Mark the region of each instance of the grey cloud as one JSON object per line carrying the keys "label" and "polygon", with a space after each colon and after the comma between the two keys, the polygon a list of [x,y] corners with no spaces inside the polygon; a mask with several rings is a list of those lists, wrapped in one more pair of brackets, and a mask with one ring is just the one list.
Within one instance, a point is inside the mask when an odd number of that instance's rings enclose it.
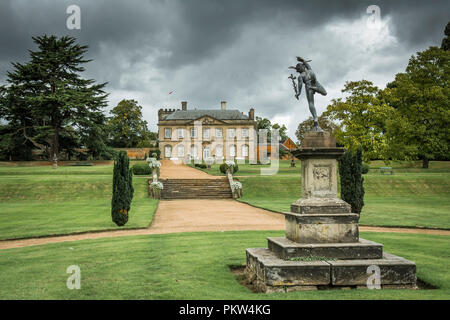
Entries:
{"label": "grey cloud", "polygon": [[[91,1],[83,0],[47,1],[10,0],[0,2],[0,84],[4,80],[11,61],[23,61],[27,59],[27,49],[34,49],[30,36],[46,33],[60,35],[69,34],[78,38],[80,43],[89,45],[88,57],[95,60],[87,65],[86,76],[108,84],[111,108],[122,98],[135,98],[143,105],[145,117],[155,130],[157,108],[164,106],[179,107],[180,100],[188,100],[190,107],[218,107],[221,100],[228,100],[228,105],[245,111],[254,106],[258,115],[273,118],[289,119],[290,135],[294,133],[296,123],[309,116],[304,96],[299,103],[293,98],[291,84],[287,79],[289,72],[286,66],[293,65],[295,56],[300,54],[313,59],[312,65],[320,81],[330,93],[327,97],[317,96],[318,111],[323,111],[327,103],[338,94],[346,80],[371,79],[379,85],[391,80],[395,73],[403,70],[410,55],[432,44],[439,45],[448,19],[449,1],[323,1],[311,1],[229,0],[225,1],[197,0],[111,1],[103,0]],[[347,27],[365,15],[367,6],[373,4],[380,5],[382,18],[390,17],[390,36],[396,40],[382,48],[372,47],[366,52],[360,49],[357,43],[350,43],[346,33],[330,34],[329,26],[342,24]],[[66,9],[71,3],[81,6],[82,30],[67,30],[65,24],[67,16]],[[174,89],[174,94],[168,95]]]}

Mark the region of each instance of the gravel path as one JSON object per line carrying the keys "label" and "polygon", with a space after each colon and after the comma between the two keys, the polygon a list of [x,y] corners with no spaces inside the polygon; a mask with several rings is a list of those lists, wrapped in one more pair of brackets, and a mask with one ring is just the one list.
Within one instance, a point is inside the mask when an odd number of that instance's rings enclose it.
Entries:
{"label": "gravel path", "polygon": [[218,179],[225,178],[222,176],[216,176],[210,175],[202,171],[188,166],[179,161],[165,160],[161,160],[161,168],[160,175],[161,179]]}
{"label": "gravel path", "polygon": [[[133,230],[124,230],[96,232],[73,235],[44,237],[19,240],[12,240],[0,241],[0,249],[6,249],[61,242],[112,237],[185,232],[208,231],[258,230],[284,230],[285,224],[283,215],[250,206],[246,204],[231,199],[215,200],[161,200],[152,224],[149,228]],[[366,227],[362,226],[359,231],[431,234],[450,236],[450,230],[417,229],[413,228],[398,228]]]}

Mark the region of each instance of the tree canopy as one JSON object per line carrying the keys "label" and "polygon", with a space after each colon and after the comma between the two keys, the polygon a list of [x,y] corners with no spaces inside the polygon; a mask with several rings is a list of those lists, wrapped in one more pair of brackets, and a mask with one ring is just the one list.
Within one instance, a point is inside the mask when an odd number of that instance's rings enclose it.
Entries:
{"label": "tree canopy", "polygon": [[115,147],[146,147],[150,146],[150,141],[153,136],[148,128],[147,123],[144,119],[143,121],[142,108],[135,100],[128,100],[124,99],[118,103],[118,105],[109,112],[113,115],[110,119],[109,122],[111,145]]}
{"label": "tree canopy", "polygon": [[328,106],[324,116],[339,122],[334,131],[334,135],[338,143],[345,146],[347,149],[355,151],[359,149],[363,150],[363,158],[366,162],[371,159],[383,159],[385,155],[386,141],[385,134],[386,119],[393,116],[393,108],[382,99],[379,88],[374,86],[372,82],[365,80],[353,81],[346,83],[342,92],[348,94],[344,99],[333,99],[332,104]]}
{"label": "tree canopy", "polygon": [[450,159],[450,51],[435,47],[431,47],[426,50],[419,52],[411,57],[405,71],[396,75],[395,80],[387,84],[385,89],[381,90],[366,80],[347,82],[342,92],[349,94],[343,99],[334,99],[328,107],[324,115],[338,121],[338,125],[333,132],[337,142],[354,151],[360,148],[363,152],[363,158],[366,162],[372,159],[399,160],[423,160],[423,167],[427,169],[429,159]]}
{"label": "tree canopy", "polygon": [[397,74],[393,83],[383,91],[384,98],[393,108],[393,114],[386,121],[387,156],[394,159],[407,160],[422,159],[424,168],[428,167],[428,161],[432,159],[450,159],[450,51],[434,47],[430,48],[411,57],[405,72]]}
{"label": "tree canopy", "polygon": [[442,41],[441,44],[441,49],[446,50],[450,50],[450,21],[449,21],[446,26],[445,30],[444,31],[445,36]]}
{"label": "tree canopy", "polygon": [[26,63],[13,63],[13,71],[7,73],[7,85],[0,87],[0,117],[7,122],[7,133],[2,136],[1,146],[9,150],[17,148],[16,143],[35,146],[47,154],[49,158],[59,155],[62,148],[71,153],[75,147],[89,147],[91,152],[98,153],[106,147],[104,143],[104,126],[106,119],[102,109],[106,106],[106,99],[107,95],[103,90],[106,83],[96,84],[94,80],[81,78],[80,73],[84,71],[83,64],[90,62],[84,58],[88,46],[76,44],[76,39],[68,36],[59,37],[43,35],[32,38],[39,50],[30,51],[30,60]]}
{"label": "tree canopy", "polygon": [[[301,145],[301,141],[303,140],[306,133],[312,130],[314,126],[314,122],[313,117],[310,116],[307,120],[305,120],[299,124],[295,133],[296,136],[298,140],[298,144]],[[331,132],[334,137],[334,131],[336,127],[336,124],[329,119],[328,117],[323,114],[318,117],[318,122],[320,127],[325,131]]]}
{"label": "tree canopy", "polygon": [[272,125],[272,129],[276,129],[280,131],[279,132],[280,141],[285,141],[288,137],[287,132],[287,128],[284,124],[280,126],[278,123],[276,123]]}
{"label": "tree canopy", "polygon": [[279,130],[279,137],[281,141],[285,141],[288,137],[287,132],[287,128],[284,124],[282,125],[281,125],[277,123],[272,124],[270,120],[266,118],[256,117],[257,125],[257,130],[264,129],[268,130],[267,135],[267,142],[271,142],[271,129],[275,129]]}

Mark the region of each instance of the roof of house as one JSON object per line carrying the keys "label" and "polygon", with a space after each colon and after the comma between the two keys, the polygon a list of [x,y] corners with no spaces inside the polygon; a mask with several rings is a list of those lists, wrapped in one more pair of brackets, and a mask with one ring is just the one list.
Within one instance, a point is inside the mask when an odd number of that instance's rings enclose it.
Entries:
{"label": "roof of house", "polygon": [[172,113],[166,116],[163,120],[194,120],[200,118],[204,116],[209,116],[219,120],[249,120],[249,117],[247,115],[243,115],[239,110],[177,110]]}
{"label": "roof of house", "polygon": [[282,143],[279,144],[280,149],[282,149],[286,151],[290,151],[290,149]]}
{"label": "roof of house", "polygon": [[293,140],[288,137],[286,137],[288,138],[283,141],[282,142],[283,145],[287,146],[288,144],[292,144],[293,146],[297,146],[296,145]]}

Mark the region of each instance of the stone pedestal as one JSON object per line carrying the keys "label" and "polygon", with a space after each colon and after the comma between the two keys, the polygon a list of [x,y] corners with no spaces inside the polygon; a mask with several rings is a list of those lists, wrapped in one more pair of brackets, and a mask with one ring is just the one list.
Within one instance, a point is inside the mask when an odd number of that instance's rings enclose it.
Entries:
{"label": "stone pedestal", "polygon": [[296,150],[292,153],[301,160],[302,170],[302,197],[291,204],[291,212],[285,212],[286,230],[286,238],[268,238],[268,249],[262,248],[247,249],[247,264],[245,272],[247,278],[259,292],[284,292],[296,290],[310,290],[326,287],[358,287],[367,286],[368,279],[372,276],[374,266],[380,270],[381,288],[416,288],[416,264],[405,259],[385,253],[381,244],[359,238],[358,222],[360,216],[351,212],[351,206],[337,197],[337,187],[338,159],[344,152],[344,148],[337,148],[335,139],[327,132],[308,132],[302,142],[302,148]]}

